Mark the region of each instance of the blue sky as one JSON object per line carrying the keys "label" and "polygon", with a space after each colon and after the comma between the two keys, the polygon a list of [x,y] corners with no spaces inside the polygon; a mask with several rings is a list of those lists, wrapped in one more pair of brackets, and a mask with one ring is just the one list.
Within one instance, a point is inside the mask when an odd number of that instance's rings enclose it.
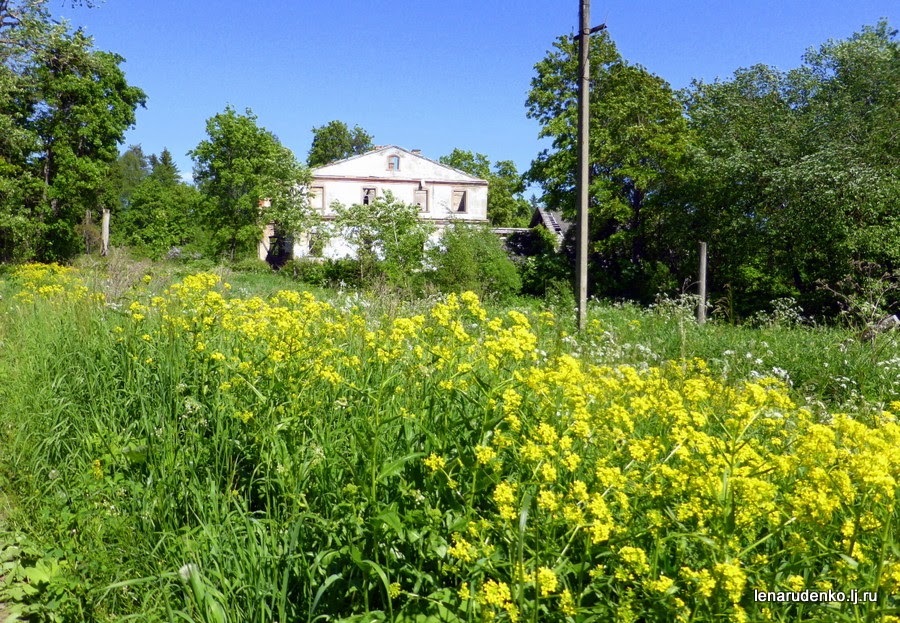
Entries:
{"label": "blue sky", "polygon": [[[537,138],[538,124],[526,118],[525,102],[536,63],[543,58],[557,36],[574,32],[578,17],[578,0],[487,1],[481,0],[386,0],[276,1],[107,0],[90,9],[51,0],[50,10],[94,37],[96,47],[123,55],[127,79],[148,94],[147,108],[138,110],[136,127],[127,133],[125,144],[141,144],[148,155],[169,147],[184,175],[190,173],[192,164],[186,153],[205,137],[205,120],[230,104],[240,111],[248,108],[304,162],[312,139],[311,128],[337,119],[364,127],[378,144],[396,144],[435,159],[457,147],[487,154],[493,160],[512,159],[522,172],[544,146]],[[707,81],[730,76],[735,69],[763,62],[786,70],[800,65],[803,52],[832,38],[844,38],[885,16],[894,28],[900,26],[897,0],[794,0],[733,2],[593,1],[591,24],[605,23],[623,56],[669,81],[675,89],[687,86],[694,77]]]}

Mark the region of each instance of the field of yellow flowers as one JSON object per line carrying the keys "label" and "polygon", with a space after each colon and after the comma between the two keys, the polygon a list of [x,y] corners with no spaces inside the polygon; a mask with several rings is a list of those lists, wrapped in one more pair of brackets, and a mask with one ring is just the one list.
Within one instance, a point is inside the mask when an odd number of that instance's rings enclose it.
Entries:
{"label": "field of yellow flowers", "polygon": [[[900,621],[900,540],[896,539],[900,469],[900,398],[870,401],[844,411],[798,391],[783,370],[737,374],[726,354],[715,361],[693,356],[663,357],[638,344],[628,349],[599,313],[578,340],[566,334],[563,319],[550,311],[489,310],[471,293],[447,296],[401,315],[374,315],[360,298],[329,301],[288,289],[265,298],[241,295],[214,273],[205,273],[158,285],[150,275],[123,300],[110,301],[72,268],[30,265],[13,270],[0,286],[0,423],[3,427],[2,481],[18,508],[7,542],[3,600],[34,620],[251,622],[328,621],[574,621],[621,622]],[[881,365],[881,384],[896,373]],[[688,330],[673,320],[671,334]]]}

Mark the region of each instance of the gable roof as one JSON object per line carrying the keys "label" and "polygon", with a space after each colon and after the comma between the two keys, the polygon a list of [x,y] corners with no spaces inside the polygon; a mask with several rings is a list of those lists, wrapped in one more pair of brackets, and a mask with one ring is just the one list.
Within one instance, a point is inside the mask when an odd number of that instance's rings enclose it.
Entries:
{"label": "gable roof", "polygon": [[548,210],[537,207],[534,212],[529,227],[533,227],[541,225],[557,236],[558,240],[562,240],[572,223],[564,219],[560,212]]}
{"label": "gable roof", "polygon": [[[450,166],[395,145],[388,145],[377,147],[362,154],[355,155],[311,169],[313,177],[323,177],[340,176],[342,172],[340,169],[346,169],[345,165],[363,159],[381,155],[386,156],[394,154],[401,155],[420,161],[445,172],[444,176],[463,182],[487,185],[487,181]],[[389,177],[386,175],[382,175],[379,167],[377,174],[371,176],[376,178]]]}

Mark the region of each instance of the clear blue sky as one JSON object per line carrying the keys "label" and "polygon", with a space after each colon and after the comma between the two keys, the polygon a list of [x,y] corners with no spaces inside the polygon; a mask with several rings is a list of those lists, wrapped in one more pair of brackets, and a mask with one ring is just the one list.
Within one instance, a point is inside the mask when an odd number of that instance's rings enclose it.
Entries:
{"label": "clear blue sky", "polygon": [[[337,119],[364,127],[378,144],[396,144],[435,159],[457,147],[487,154],[492,160],[511,159],[524,171],[543,146],[537,139],[538,124],[526,118],[525,101],[536,62],[543,58],[557,36],[574,32],[578,17],[578,0],[439,0],[300,0],[277,2],[270,0],[106,0],[94,8],[72,8],[61,0],[51,0],[50,11],[93,35],[97,48],[122,54],[128,81],[148,93],[147,108],[138,110],[136,127],[126,135],[126,144],[141,144],[148,155],[169,147],[184,175],[190,173],[192,164],[186,153],[205,137],[205,120],[230,104],[240,111],[248,108],[304,162],[311,142],[311,128]],[[897,0],[796,0],[675,2],[658,0],[639,2],[594,0],[591,24],[606,23],[623,56],[669,81],[675,89],[687,86],[694,77],[706,81],[730,76],[735,69],[763,62],[786,70],[800,65],[803,52],[832,38],[844,38],[883,17],[899,28]]]}

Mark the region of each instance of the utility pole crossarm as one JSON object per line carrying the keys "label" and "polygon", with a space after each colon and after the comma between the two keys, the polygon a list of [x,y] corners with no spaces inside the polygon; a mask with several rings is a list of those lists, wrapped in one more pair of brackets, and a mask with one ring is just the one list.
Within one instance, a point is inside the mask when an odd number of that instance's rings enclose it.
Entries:
{"label": "utility pole crossarm", "polygon": [[[607,24],[602,24],[589,29],[587,35],[594,34],[603,30],[607,28]],[[573,40],[578,41],[583,34],[579,33],[572,36]]]}

